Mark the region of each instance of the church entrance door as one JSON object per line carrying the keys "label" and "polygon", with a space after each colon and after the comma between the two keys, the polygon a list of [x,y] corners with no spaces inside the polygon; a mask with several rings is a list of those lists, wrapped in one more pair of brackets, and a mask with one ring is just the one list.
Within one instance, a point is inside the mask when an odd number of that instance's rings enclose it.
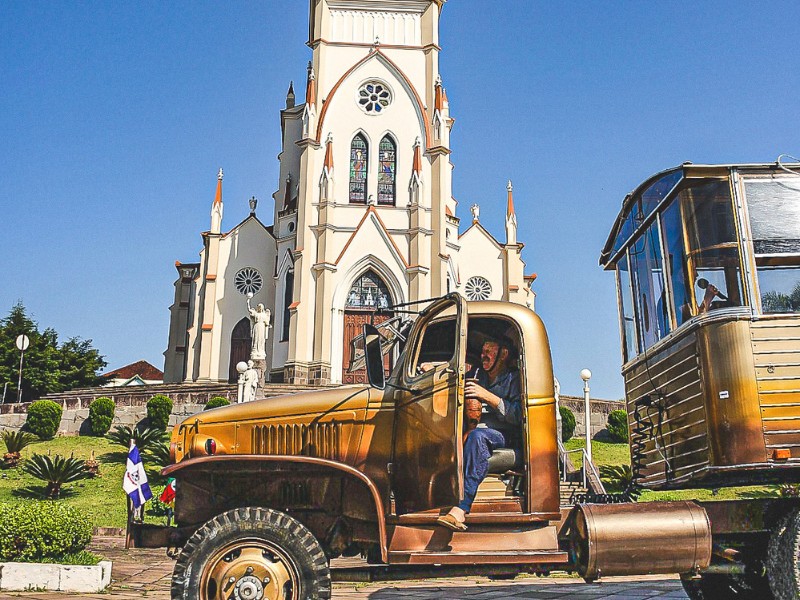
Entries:
{"label": "church entrance door", "polygon": [[[380,314],[375,314],[378,308],[387,309],[393,305],[392,298],[387,286],[375,272],[370,270],[365,273],[355,281],[348,295],[345,308],[343,334],[343,364],[342,383],[346,384],[357,383],[367,383],[366,370],[362,368],[351,372],[347,370],[350,363],[352,350],[351,343],[354,338],[362,334],[364,323],[370,323],[377,325],[386,321],[393,316],[391,312],[384,312]],[[391,357],[387,356],[385,360],[385,369],[391,369]]]}
{"label": "church entrance door", "polygon": [[229,383],[236,383],[238,380],[238,373],[236,369],[236,364],[243,361],[246,362],[249,360],[252,343],[251,336],[251,326],[249,318],[243,318],[235,326],[231,335],[231,346],[229,366]]}

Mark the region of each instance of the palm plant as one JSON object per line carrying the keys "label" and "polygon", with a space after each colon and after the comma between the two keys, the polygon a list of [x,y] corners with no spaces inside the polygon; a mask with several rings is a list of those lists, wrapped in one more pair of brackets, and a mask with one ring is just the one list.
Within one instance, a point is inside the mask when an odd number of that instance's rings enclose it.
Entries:
{"label": "palm plant", "polygon": [[147,456],[152,459],[152,464],[162,468],[172,464],[172,460],[170,456],[170,449],[168,443],[157,443],[159,444],[154,444],[147,449]]}
{"label": "palm plant", "polygon": [[163,444],[167,439],[167,433],[160,429],[149,427],[141,429],[137,427],[125,426],[118,426],[106,436],[110,441],[129,449],[132,438],[141,452],[145,451],[156,445]]}
{"label": "palm plant", "polygon": [[59,499],[63,485],[86,477],[87,473],[83,461],[72,457],[68,458],[57,454],[53,457],[35,453],[32,458],[28,459],[23,466],[23,470],[34,477],[43,481],[47,484],[44,496],[49,499]]}
{"label": "palm plant", "polygon": [[601,479],[612,487],[623,491],[623,493],[628,494],[633,500],[641,495],[641,490],[635,484],[632,470],[629,465],[621,464],[623,465],[601,465],[599,468]]}
{"label": "palm plant", "polygon": [[5,467],[12,468],[17,466],[21,458],[21,451],[37,439],[37,437],[29,433],[18,430],[15,431],[7,430],[2,433],[2,439],[6,446],[7,451],[3,456],[3,462]]}

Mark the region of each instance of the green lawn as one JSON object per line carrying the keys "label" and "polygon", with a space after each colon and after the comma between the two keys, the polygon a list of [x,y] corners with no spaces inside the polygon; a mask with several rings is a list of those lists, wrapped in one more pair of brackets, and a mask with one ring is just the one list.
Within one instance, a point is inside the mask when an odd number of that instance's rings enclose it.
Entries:
{"label": "green lawn", "polygon": [[[35,453],[72,456],[83,460],[88,459],[93,451],[100,465],[100,476],[71,483],[64,486],[62,498],[57,501],[76,508],[89,517],[94,526],[124,527],[126,523],[126,497],[122,489],[122,482],[127,451],[103,438],[76,436],[66,436],[47,441],[39,441],[27,447],[22,453],[23,459],[31,456]],[[40,481],[22,472],[21,468],[0,470],[0,502],[23,502],[41,492],[43,486]],[[146,455],[144,461],[153,493],[159,493],[164,482],[157,468],[148,468]],[[147,522],[164,523],[166,519],[145,514]],[[148,507],[153,503],[147,502]]]}
{"label": "green lawn", "polygon": [[[708,500],[729,500],[762,496],[767,495],[777,495],[777,486],[743,486],[722,488],[715,490],[702,488],[670,491],[644,491],[639,501]],[[592,455],[593,461],[597,467],[604,465],[630,465],[630,460],[629,448],[627,443],[611,443],[592,440]],[[585,441],[583,437],[577,438],[573,437],[563,445],[567,451],[585,448]],[[582,454],[578,452],[573,452],[570,457],[576,467],[580,467]]]}

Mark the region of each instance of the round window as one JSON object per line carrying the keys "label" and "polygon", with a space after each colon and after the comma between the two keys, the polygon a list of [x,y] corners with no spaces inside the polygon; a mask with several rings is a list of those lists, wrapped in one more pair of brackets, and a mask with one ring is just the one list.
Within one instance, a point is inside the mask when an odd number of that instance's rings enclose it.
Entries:
{"label": "round window", "polygon": [[295,226],[294,222],[289,222],[287,228],[290,233],[294,232],[295,228]]}
{"label": "round window", "polygon": [[256,294],[262,289],[263,281],[261,274],[254,268],[250,267],[246,267],[239,270],[236,274],[234,280],[234,284],[238,292],[245,295],[252,293]]}
{"label": "round window", "polygon": [[359,88],[357,96],[357,101],[360,108],[368,114],[378,115],[392,103],[392,94],[385,84],[375,81],[368,81]]}
{"label": "round window", "polygon": [[488,299],[492,291],[491,284],[484,277],[478,276],[473,276],[467,282],[465,288],[467,298],[472,301],[484,300]]}

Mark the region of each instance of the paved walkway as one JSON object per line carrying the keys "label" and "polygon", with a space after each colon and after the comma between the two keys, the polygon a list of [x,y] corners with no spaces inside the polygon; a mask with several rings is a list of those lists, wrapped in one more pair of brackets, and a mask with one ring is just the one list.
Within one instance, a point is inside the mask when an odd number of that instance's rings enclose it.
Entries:
{"label": "paved walkway", "polygon": [[[390,600],[399,599],[424,600],[456,599],[460,598],[485,600],[518,599],[549,600],[575,599],[580,600],[687,600],[677,577],[608,578],[600,584],[589,585],[573,578],[543,578],[521,576],[512,581],[494,582],[482,577],[470,577],[402,582],[361,584],[334,583],[333,600]],[[108,537],[93,539],[91,549],[113,561],[112,586],[107,593],[82,595],[81,598],[107,599],[112,598],[117,600],[145,598],[155,600],[169,600],[169,585],[173,564],[162,549],[124,550],[122,537]],[[63,600],[76,595],[38,592],[0,593],[0,599],[23,598],[34,600]]]}

